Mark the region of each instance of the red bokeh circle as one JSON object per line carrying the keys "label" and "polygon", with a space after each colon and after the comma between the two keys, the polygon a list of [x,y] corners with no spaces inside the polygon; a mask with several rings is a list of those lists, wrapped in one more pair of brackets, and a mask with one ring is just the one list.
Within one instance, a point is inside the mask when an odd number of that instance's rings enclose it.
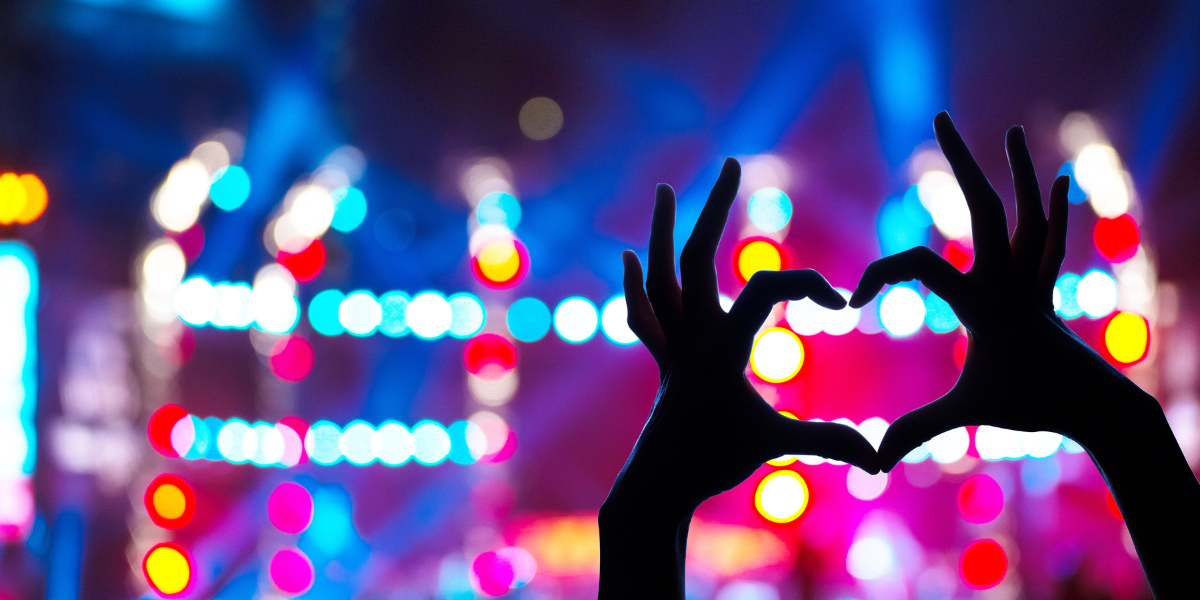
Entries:
{"label": "red bokeh circle", "polygon": [[463,358],[466,369],[472,374],[488,379],[497,379],[517,366],[517,350],[510,340],[500,335],[493,333],[484,333],[471,338],[465,345]]}
{"label": "red bokeh circle", "polygon": [[1140,241],[1140,237],[1137,224],[1130,215],[1125,214],[1114,218],[1102,218],[1098,220],[1093,232],[1093,239],[1098,252],[1108,261],[1114,263],[1123,262],[1131,258],[1136,254]]}
{"label": "red bokeh circle", "polygon": [[497,597],[508,593],[515,579],[515,572],[512,564],[498,553],[491,551],[480,553],[472,563],[472,573],[480,591],[487,596]]}
{"label": "red bokeh circle", "polygon": [[302,337],[293,335],[285,338],[275,344],[271,351],[269,362],[272,372],[283,381],[296,382],[303,380],[311,371],[315,360],[314,350],[310,342]]}
{"label": "red bokeh circle", "polygon": [[319,275],[326,263],[327,254],[323,242],[317,239],[303,250],[297,253],[290,253],[280,250],[276,258],[279,263],[289,271],[298,282],[308,282],[314,279]]}
{"label": "red bokeh circle", "polygon": [[149,441],[152,447],[161,454],[170,458],[178,458],[179,454],[173,448],[171,442],[171,432],[175,424],[188,415],[187,411],[175,404],[165,404],[153,413],[148,422],[147,429]]}
{"label": "red bokeh circle", "polygon": [[942,255],[945,259],[962,272],[966,272],[972,267],[974,258],[974,252],[972,247],[957,240],[952,240],[947,242],[943,248]]}
{"label": "red bokeh circle", "polygon": [[969,544],[963,552],[960,559],[960,574],[965,584],[972,589],[979,590],[992,588],[1003,580],[1007,571],[1007,558],[1003,549],[996,541],[989,539],[980,539]]}

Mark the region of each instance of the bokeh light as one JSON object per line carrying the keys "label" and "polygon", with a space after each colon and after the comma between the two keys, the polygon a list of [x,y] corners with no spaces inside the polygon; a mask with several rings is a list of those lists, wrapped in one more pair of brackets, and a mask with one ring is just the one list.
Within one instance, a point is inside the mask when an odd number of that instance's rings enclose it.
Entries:
{"label": "bokeh light", "polygon": [[490,380],[499,379],[516,367],[517,361],[517,350],[511,342],[499,334],[491,333],[483,333],[472,338],[465,344],[463,356],[464,365],[469,373]]}
{"label": "bokeh light", "polygon": [[466,292],[460,292],[449,297],[448,302],[451,308],[451,323],[447,332],[454,338],[463,339],[473,336],[482,329],[485,323],[485,312],[484,307],[480,299],[474,295]]}
{"label": "bokeh light", "polygon": [[412,432],[414,443],[413,457],[419,462],[426,465],[437,465],[446,459],[451,449],[451,442],[448,432],[438,423],[426,420],[417,423]]}
{"label": "bokeh light", "polygon": [[147,488],[143,500],[148,513],[155,524],[166,529],[178,529],[187,525],[192,519],[195,509],[195,497],[190,485],[180,477],[170,474],[163,474],[154,479]]}
{"label": "bokeh light", "polygon": [[770,473],[761,480],[756,489],[754,500],[756,510],[764,518],[774,523],[789,523],[799,518],[805,511],[809,503],[809,488],[804,478],[794,471],[784,469]]}
{"label": "bokeh light", "polygon": [[588,341],[595,333],[599,323],[599,319],[595,305],[588,299],[576,296],[565,299],[558,305],[554,312],[553,322],[555,330],[562,339],[571,343],[580,343]]}
{"label": "bokeh light", "polygon": [[[473,254],[472,263],[475,274],[479,281],[489,287],[500,289],[512,287],[523,279],[529,268],[529,256],[522,242],[510,234],[495,235],[480,245],[478,251]],[[488,229],[484,227],[480,227],[480,233]]]}
{"label": "bokeh light", "polygon": [[317,293],[309,303],[308,318],[310,324],[315,331],[323,335],[330,336],[341,335],[345,330],[339,318],[339,308],[345,297],[339,290],[329,289]]}
{"label": "bokeh light", "polygon": [[805,354],[802,342],[796,334],[786,328],[774,327],[762,333],[754,342],[750,359],[750,365],[753,371],[759,378],[772,383],[778,383],[790,380],[797,375],[803,365]]}
{"label": "bokeh light", "polygon": [[382,308],[374,295],[367,291],[361,290],[348,294],[340,303],[338,309],[338,318],[339,322],[346,332],[356,336],[364,336],[371,335],[382,321]]}
{"label": "bokeh light", "polygon": [[[785,316],[790,329],[800,335],[813,335],[823,332],[832,335],[843,335],[852,331],[857,327],[862,311],[847,306],[839,310],[831,310],[817,304],[809,298],[794,301],[788,301],[785,306]],[[850,291],[839,288],[834,289],[847,300],[852,296]]]}
{"label": "bokeh light", "polygon": [[183,282],[175,291],[174,300],[175,311],[183,321],[191,325],[200,326],[209,322],[215,314],[217,309],[217,293],[211,283],[202,277],[195,277]]}
{"label": "bokeh light", "polygon": [[[380,332],[390,337],[401,337],[408,334],[410,330],[406,315],[410,299],[407,294],[397,291],[391,291],[380,297],[379,302],[381,309],[381,321],[378,328]],[[453,323],[453,307],[451,311]]]}
{"label": "bokeh light", "polygon": [[270,352],[269,361],[270,368],[275,375],[284,381],[295,382],[303,380],[311,371],[315,361],[315,354],[310,342],[302,337],[291,335],[280,340],[273,345]]}
{"label": "bokeh light", "polygon": [[786,268],[785,252],[781,246],[773,240],[763,237],[753,237],[742,240],[736,247],[733,254],[734,270],[740,282],[746,284],[755,272],[762,270],[776,271]]}
{"label": "bokeh light", "polygon": [[476,220],[481,225],[498,225],[512,230],[516,229],[522,217],[522,210],[519,202],[516,197],[509,193],[503,192],[492,192],[482,198],[476,208]]}
{"label": "bokeh light", "polygon": [[1105,272],[1093,269],[1087,272],[1078,283],[1076,294],[1078,305],[1083,312],[1092,318],[1101,318],[1111,313],[1116,308],[1117,298],[1117,288],[1115,280]]}
{"label": "bokeh light", "polygon": [[934,461],[943,464],[953,463],[964,457],[970,444],[970,436],[965,427],[958,427],[937,435],[925,443]]}
{"label": "bokeh light", "polygon": [[1104,259],[1114,264],[1123,262],[1133,257],[1137,252],[1140,241],[1138,227],[1131,215],[1124,214],[1114,218],[1102,218],[1098,220],[1093,231],[1093,239],[1096,249]]}
{"label": "bokeh light", "polygon": [[957,498],[957,504],[959,512],[968,523],[981,524],[990,522],[998,516],[1003,508],[1004,502],[1004,495],[1000,486],[990,475],[980,473],[969,477],[959,487]]}
{"label": "bokeh light", "polygon": [[893,286],[883,297],[879,305],[879,316],[882,325],[887,332],[894,336],[906,336],[916,332],[924,322],[926,309],[924,301],[916,291],[906,286]]}
{"label": "bokeh light", "polygon": [[148,439],[152,447],[161,454],[170,458],[175,458],[179,455],[172,446],[171,435],[176,423],[188,416],[186,410],[176,404],[164,404],[152,414],[148,421],[147,428]]}
{"label": "bokeh light", "polygon": [[1073,319],[1083,314],[1083,310],[1078,303],[1078,285],[1081,279],[1077,274],[1066,272],[1059,276],[1052,293],[1053,305],[1058,314],[1066,319]]}
{"label": "bokeh light", "polygon": [[375,441],[376,431],[370,424],[360,420],[356,420],[348,424],[341,434],[339,440],[339,451],[348,462],[360,466],[367,465],[376,460],[375,449],[377,445]]}
{"label": "bokeh light", "polygon": [[758,229],[768,233],[778,231],[786,227],[792,218],[793,206],[788,196],[781,189],[770,187],[757,190],[751,195],[748,204],[748,212],[750,220]]}
{"label": "bokeh light", "polygon": [[312,496],[307,489],[295,482],[284,482],[275,487],[268,499],[267,506],[267,514],[270,521],[281,532],[291,534],[298,534],[308,528],[312,521],[314,508]]}
{"label": "bokeh light", "polygon": [[924,320],[931,330],[938,333],[943,333],[952,331],[958,327],[959,321],[953,310],[947,302],[931,292],[925,297],[925,313]]}
{"label": "bokeh light", "polygon": [[415,449],[415,440],[412,434],[403,424],[393,421],[389,421],[382,424],[377,431],[374,441],[375,445],[374,450],[380,461],[390,466],[398,466],[407,462],[412,456]]}
{"label": "bokeh light", "polygon": [[1114,218],[1124,214],[1130,207],[1130,193],[1127,182],[1127,175],[1123,169],[1117,152],[1107,143],[1089,143],[1079,150],[1073,163],[1074,174],[1080,188],[1087,193],[1094,211],[1099,217]]}
{"label": "bokeh light", "polygon": [[889,477],[888,473],[881,472],[876,474],[871,474],[851,465],[847,472],[847,490],[855,498],[868,501],[879,497],[888,489]]}
{"label": "bokeh light", "polygon": [[974,251],[972,246],[959,240],[949,240],[943,248],[942,256],[960,271],[965,273],[973,266],[974,256]]}
{"label": "bokeh light", "polygon": [[847,571],[857,579],[870,581],[878,579],[892,572],[896,565],[896,556],[891,544],[886,540],[875,537],[863,537],[854,541],[848,551],[846,562]]}
{"label": "bokeh light", "polygon": [[409,328],[418,336],[427,339],[435,339],[445,334],[449,329],[453,320],[453,312],[451,306],[444,296],[437,292],[424,292],[417,295],[409,302],[405,312],[405,318]]}
{"label": "bokeh light", "polygon": [[284,548],[277,551],[273,556],[269,565],[269,574],[272,584],[281,592],[290,596],[302,595],[312,587],[315,577],[313,565],[307,555],[297,548]]}
{"label": "bokeh light", "polygon": [[309,282],[316,278],[322,271],[326,263],[327,255],[325,246],[321,240],[317,239],[312,241],[309,245],[299,252],[291,253],[280,250],[276,256],[276,260],[292,274],[296,281],[303,282]]}
{"label": "bokeh light", "polygon": [[1119,312],[1110,319],[1104,329],[1104,339],[1105,347],[1110,355],[1117,361],[1124,364],[1130,364],[1138,362],[1146,356],[1149,345],[1149,327],[1147,321],[1142,317],[1136,314],[1125,312]]}
{"label": "bokeh light", "polygon": [[962,239],[971,235],[970,211],[962,191],[953,175],[942,170],[930,170],[921,175],[917,183],[918,196],[921,203],[931,216],[936,227],[947,239]]}
{"label": "bokeh light", "polygon": [[192,567],[190,558],[184,548],[172,543],[161,543],[152,547],[147,553],[142,564],[143,572],[149,585],[159,594],[165,597],[172,597],[180,595],[188,590],[192,577]]}
{"label": "bokeh light", "polygon": [[521,107],[518,117],[519,126],[523,134],[532,140],[541,141],[549,139],[557,135],[563,126],[564,121],[562,109],[555,100],[545,97],[536,97],[529,100]]}
{"label": "bokeh light", "polygon": [[629,327],[627,322],[628,312],[625,296],[616,296],[605,304],[601,314],[602,329],[605,335],[610,341],[622,345],[628,345],[637,342],[638,338]]}
{"label": "bokeh light", "polygon": [[964,550],[960,558],[960,573],[964,583],[969,587],[976,590],[988,589],[996,586],[1004,579],[1008,566],[1007,557],[1003,549],[996,541],[989,539],[981,539],[970,543]]}
{"label": "bokeh light", "polygon": [[170,231],[183,231],[191,227],[199,217],[201,207],[208,198],[210,183],[210,175],[205,166],[198,160],[188,158],[177,162],[170,170],[164,182],[155,193],[151,205],[152,214],[161,227]]}
{"label": "bokeh light", "polygon": [[236,464],[247,462],[252,455],[257,451],[257,436],[253,435],[249,424],[242,420],[234,418],[226,422],[218,432],[217,441],[217,449],[223,459],[229,462]]}
{"label": "bokeh light", "polygon": [[299,303],[296,297],[296,281],[289,271],[277,264],[270,264],[260,269],[254,279],[250,301],[250,309],[258,328],[270,333],[282,334],[290,332],[298,323],[300,312]]}
{"label": "bokeh light", "polygon": [[251,191],[251,181],[245,169],[236,165],[231,165],[217,170],[212,176],[209,191],[209,196],[215,206],[226,211],[235,210],[244,204],[248,198]]}
{"label": "bokeh light", "polygon": [[368,212],[368,205],[364,194],[358,189],[354,187],[340,187],[331,191],[331,197],[335,205],[335,210],[330,226],[334,229],[341,232],[349,232],[354,230],[362,224]]}
{"label": "bokeh light", "polygon": [[472,561],[471,572],[471,580],[481,594],[491,597],[497,597],[508,593],[516,579],[513,566],[509,560],[493,551],[488,551],[480,554]]}
{"label": "bokeh light", "polygon": [[4,173],[0,178],[0,225],[31,223],[43,214],[48,202],[48,193],[42,181],[35,174],[25,174],[18,176],[14,173]]}
{"label": "bokeh light", "polygon": [[340,462],[343,458],[340,449],[341,430],[331,422],[325,421],[318,421],[312,425],[305,437],[305,450],[313,462],[320,465],[331,465]]}
{"label": "bokeh light", "polygon": [[517,547],[506,547],[496,552],[499,558],[505,560],[512,566],[513,574],[513,580],[510,587],[514,589],[522,587],[532,582],[537,570],[537,563],[533,556],[523,548]]}
{"label": "bokeh light", "polygon": [[509,331],[515,339],[524,342],[534,342],[543,338],[549,330],[551,325],[551,314],[549,308],[540,300],[527,296],[516,301],[507,310],[506,323]]}

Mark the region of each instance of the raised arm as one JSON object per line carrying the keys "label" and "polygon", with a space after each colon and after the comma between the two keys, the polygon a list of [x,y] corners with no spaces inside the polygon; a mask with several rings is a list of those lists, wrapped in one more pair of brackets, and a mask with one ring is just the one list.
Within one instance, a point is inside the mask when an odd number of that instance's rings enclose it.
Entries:
{"label": "raised arm", "polygon": [[1041,195],[1022,128],[1010,128],[1006,142],[1017,202],[1017,227],[1010,241],[1002,203],[973,157],[945,111],[935,117],[935,135],[969,203],[976,259],[970,272],[962,274],[927,247],[919,247],[875,261],[866,270],[849,304],[861,308],[886,285],[917,279],[950,304],[969,333],[969,349],[960,379],[946,395],[901,417],[889,429],[880,447],[881,466],[888,471],[906,454],[935,435],[963,425],[989,425],[1024,431],[1051,431],[1066,435],[1086,448],[1106,480],[1124,516],[1152,590],[1158,598],[1195,597],[1194,569],[1200,562],[1200,502],[1200,485],[1188,466],[1157,401],[1115,369],[1070,330],[1054,312],[1051,295],[1065,253],[1068,177],[1057,177],[1050,191],[1049,220],[1043,212]]}
{"label": "raised arm", "polygon": [[644,288],[640,261],[632,251],[624,252],[625,288],[629,325],[654,357],[660,369],[660,384],[648,420],[600,512],[601,571],[599,596],[606,599],[684,598],[684,565],[688,528],[692,514],[701,501],[737,485],[767,460],[786,454],[813,454],[848,462],[875,474],[878,470],[875,448],[852,428],[830,423],[812,423],[785,418],[761,399],[744,374],[755,334],[776,302],[807,297],[828,308],[843,308],[845,301],[817,272],[806,270],[755,273],[727,315],[719,306],[714,256],[741,178],[738,162],[728,158],[681,256],[682,289],[676,281],[673,238],[675,199],[673,189],[662,183],[657,189],[651,230],[648,269]]}

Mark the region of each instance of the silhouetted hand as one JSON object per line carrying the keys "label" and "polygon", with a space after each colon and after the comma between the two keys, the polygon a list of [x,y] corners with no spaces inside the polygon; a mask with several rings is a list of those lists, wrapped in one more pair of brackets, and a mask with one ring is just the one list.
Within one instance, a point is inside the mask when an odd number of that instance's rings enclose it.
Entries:
{"label": "silhouetted hand", "polygon": [[1177,536],[1195,540],[1200,487],[1186,465],[1158,404],[1075,335],[1054,312],[1051,296],[1066,249],[1068,176],[1058,177],[1051,188],[1049,219],[1043,213],[1040,191],[1022,128],[1013,126],[1007,133],[1007,151],[1015,189],[1018,224],[1010,241],[1002,202],[969,151],[947,113],[938,113],[934,123],[937,140],[952,168],[970,207],[975,259],[973,267],[964,275],[927,247],[914,248],[873,262],[865,271],[849,305],[860,308],[877,295],[883,285],[916,279],[949,303],[969,333],[969,347],[961,376],[948,394],[897,419],[888,429],[879,449],[881,467],[887,471],[912,450],[939,433],[961,426],[986,424],[1014,430],[1058,432],[1076,440],[1087,449],[1106,478],[1125,516],[1151,584],[1160,597],[1185,589],[1181,566],[1200,557],[1194,543],[1184,554],[1170,549]]}
{"label": "silhouetted hand", "polygon": [[[786,454],[811,454],[851,463],[873,473],[878,472],[875,449],[857,431],[844,425],[799,421],[782,416],[761,398],[744,374],[755,336],[776,302],[806,298],[833,310],[845,307],[845,301],[815,270],[756,272],[727,313],[719,306],[714,256],[739,185],[740,165],[728,158],[679,260],[682,287],[676,282],[673,239],[675,196],[669,185],[658,185],[651,230],[648,272],[644,289],[640,261],[631,250],[623,253],[629,325],[653,355],[660,369],[660,387],[648,420],[601,513],[602,558],[601,597],[683,596],[682,579],[687,520],[702,500],[738,485],[767,460]],[[673,535],[673,546],[653,542]],[[671,523],[671,531],[656,532],[661,523]]]}

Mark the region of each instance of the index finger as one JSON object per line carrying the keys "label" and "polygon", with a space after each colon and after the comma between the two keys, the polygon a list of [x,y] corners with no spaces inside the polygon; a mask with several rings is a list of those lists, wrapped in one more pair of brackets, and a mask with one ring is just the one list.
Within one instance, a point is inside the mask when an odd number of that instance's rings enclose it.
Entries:
{"label": "index finger", "polygon": [[686,312],[709,312],[717,315],[721,312],[718,297],[715,254],[725,227],[730,208],[736,197],[741,173],[740,165],[734,158],[727,158],[688,240],[685,244],[680,257],[680,270],[683,292],[683,301]]}
{"label": "index finger", "polygon": [[951,167],[964,195],[971,214],[972,236],[976,253],[975,266],[984,272],[1005,268],[1012,263],[1006,218],[1002,202],[965,143],[947,112],[943,111],[935,117],[934,125],[936,139]]}

